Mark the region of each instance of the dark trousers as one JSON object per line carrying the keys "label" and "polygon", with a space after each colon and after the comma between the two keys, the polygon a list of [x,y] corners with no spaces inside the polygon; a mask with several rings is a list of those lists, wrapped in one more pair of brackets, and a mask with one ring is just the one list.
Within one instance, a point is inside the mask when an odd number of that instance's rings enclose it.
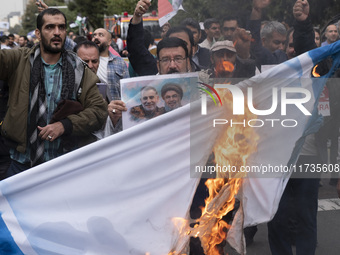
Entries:
{"label": "dark trousers", "polygon": [[[273,219],[273,220],[268,223],[268,238],[272,255],[293,255],[292,251],[291,240],[295,238],[296,244],[296,255],[311,255],[315,254],[317,239],[317,216],[318,198],[319,178],[295,178],[292,176],[287,185],[281,198],[278,210]],[[320,163],[319,157],[309,156],[300,156],[297,165],[304,164],[313,164]],[[296,228],[296,236],[293,238],[289,223],[293,217],[295,218],[297,223]]]}
{"label": "dark trousers", "polygon": [[30,168],[29,164],[22,164],[14,160],[11,160],[11,163],[8,170],[7,171],[7,177],[9,177],[24,171]]}
{"label": "dark trousers", "polygon": [[9,153],[9,149],[5,144],[2,139],[1,134],[0,137],[0,180],[2,180],[6,178],[7,176],[7,171],[10,165],[11,161]]}

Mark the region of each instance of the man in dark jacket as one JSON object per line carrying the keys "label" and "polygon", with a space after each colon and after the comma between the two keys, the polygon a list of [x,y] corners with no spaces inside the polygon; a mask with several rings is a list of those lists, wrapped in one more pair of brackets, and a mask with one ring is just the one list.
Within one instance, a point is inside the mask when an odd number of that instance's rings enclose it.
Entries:
{"label": "man in dark jacket", "polygon": [[[293,254],[292,249],[293,242],[296,247],[296,254],[315,254],[317,242],[317,215],[318,203],[319,173],[311,174],[306,166],[321,164],[319,163],[327,164],[327,160],[322,162],[322,151],[318,145],[318,140],[320,132],[308,135],[302,148],[296,164],[304,174],[304,177],[293,172],[288,182],[282,195],[278,209],[272,221],[268,223],[268,236],[270,247],[272,254]],[[293,40],[295,52],[299,55],[316,47],[313,27],[309,16],[309,5],[307,0],[297,0],[293,8],[293,14],[295,18]],[[322,69],[327,69],[328,60],[318,63]],[[332,115],[332,103],[330,97],[331,113],[331,117],[336,117],[336,115]],[[339,128],[338,124],[334,130],[337,135]],[[338,107],[333,107],[334,111]],[[339,94],[335,91],[335,95]],[[336,119],[335,123],[339,123]],[[292,225],[291,223],[297,221]]]}
{"label": "man in dark jacket", "polygon": [[201,69],[208,69],[211,65],[211,53],[209,49],[200,47],[198,44],[200,40],[201,36],[201,30],[198,22],[195,20],[191,18],[187,18],[181,22],[181,25],[186,27],[191,30],[193,36],[192,55],[192,61]]}
{"label": "man in dark jacket", "polygon": [[[6,146],[0,133],[0,180],[6,178],[7,170],[9,167],[11,161],[10,159],[8,146]],[[4,117],[6,113],[8,98],[8,85],[4,81],[0,80],[0,130],[2,125]]]}

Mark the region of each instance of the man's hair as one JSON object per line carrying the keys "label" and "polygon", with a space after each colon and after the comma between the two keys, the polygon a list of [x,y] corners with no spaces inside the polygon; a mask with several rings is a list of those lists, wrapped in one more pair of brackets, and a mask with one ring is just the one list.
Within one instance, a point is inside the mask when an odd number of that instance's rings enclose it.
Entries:
{"label": "man's hair", "polygon": [[87,41],[83,41],[77,44],[74,48],[74,52],[77,53],[79,49],[79,48],[83,47],[88,48],[93,47],[97,49],[97,50],[99,54],[99,48],[97,44],[92,41],[91,41],[85,40]]}
{"label": "man's hair", "polygon": [[142,92],[144,91],[153,90],[158,96],[158,93],[156,89],[154,87],[150,86],[143,86],[140,90],[141,96],[142,94]]}
{"label": "man's hair", "polygon": [[235,16],[227,16],[225,17],[224,17],[222,21],[222,26],[224,22],[227,21],[231,21],[235,20],[239,26],[239,22],[240,23],[238,18]]}
{"label": "man's hair", "polygon": [[1,43],[5,43],[6,41],[7,39],[8,41],[8,36],[4,35],[2,36],[1,37]]}
{"label": "man's hair", "polygon": [[9,39],[10,37],[13,38],[15,37],[14,34],[9,34],[8,37]]}
{"label": "man's hair", "polygon": [[174,83],[168,83],[164,85],[163,85],[161,89],[161,95],[164,100],[164,97],[166,93],[166,92],[171,91],[175,91],[178,95],[179,93],[179,95],[182,100],[183,96],[183,90],[178,84]]}
{"label": "man's hair", "polygon": [[27,36],[23,35],[19,35],[21,36],[19,38],[23,37],[24,39],[24,40],[28,41],[28,40]]}
{"label": "man's hair", "polygon": [[286,36],[287,31],[284,25],[281,23],[277,21],[270,21],[264,25],[260,32],[260,34],[261,38],[265,38],[268,39],[272,38],[273,31],[274,32],[276,32],[280,34],[281,35]]}
{"label": "man's hair", "polygon": [[187,43],[181,39],[176,37],[173,37],[169,38],[167,37],[163,39],[157,44],[157,57],[159,60],[159,55],[160,51],[164,48],[170,48],[181,47],[183,48],[185,52],[185,56],[188,57],[189,57],[188,49],[187,47]]}
{"label": "man's hair", "polygon": [[212,24],[217,23],[219,24],[219,21],[215,18],[210,18],[204,21],[204,27],[205,29],[209,29],[212,25]]}
{"label": "man's hair", "polygon": [[187,18],[185,19],[181,22],[181,26],[187,27],[185,26],[190,26],[196,29],[200,32],[201,30],[199,23],[195,19],[191,18]]}
{"label": "man's hair", "polygon": [[84,36],[76,35],[76,37],[72,40],[77,44],[78,44],[84,41],[88,41],[86,37]]}
{"label": "man's hair", "polygon": [[337,29],[338,27],[338,23],[332,23],[328,25],[327,26],[325,30],[325,32],[327,32],[329,27],[329,26],[334,25]]}
{"label": "man's hair", "polygon": [[179,33],[184,32],[188,35],[189,39],[190,42],[192,46],[194,45],[194,41],[192,32],[191,31],[191,30],[184,26],[175,26],[177,27],[173,27],[169,28],[169,29],[166,34],[165,37],[170,37],[171,34],[175,33]]}
{"label": "man's hair", "polygon": [[59,15],[63,15],[63,18],[64,16],[66,27],[67,25],[67,19],[64,13],[59,10],[55,8],[50,8],[43,10],[37,17],[37,29],[41,31],[42,27],[44,23],[43,18],[44,15],[53,15],[51,16]]}

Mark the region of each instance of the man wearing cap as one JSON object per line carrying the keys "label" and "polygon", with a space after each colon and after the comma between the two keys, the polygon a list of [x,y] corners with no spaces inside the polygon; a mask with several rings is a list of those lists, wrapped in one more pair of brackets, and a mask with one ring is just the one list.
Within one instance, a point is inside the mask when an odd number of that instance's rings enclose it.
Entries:
{"label": "man wearing cap", "polygon": [[181,103],[181,101],[183,97],[183,91],[181,87],[177,84],[173,83],[168,83],[164,85],[161,90],[161,95],[165,103],[165,111],[168,112],[173,110],[182,106]]}
{"label": "man wearing cap", "polygon": [[235,48],[233,42],[227,40],[219,41],[214,44],[211,49],[212,53],[212,60],[213,66],[211,72],[211,78],[247,78],[252,77],[255,73],[255,62],[250,59],[242,59],[237,56]]}

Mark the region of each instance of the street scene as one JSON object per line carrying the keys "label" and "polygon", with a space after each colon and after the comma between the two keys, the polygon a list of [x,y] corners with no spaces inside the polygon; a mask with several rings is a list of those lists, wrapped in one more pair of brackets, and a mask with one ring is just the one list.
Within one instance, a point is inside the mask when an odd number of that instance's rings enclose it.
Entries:
{"label": "street scene", "polygon": [[340,3],[334,0],[297,0],[293,2],[278,0],[44,0],[13,0],[1,6],[0,16],[0,254],[10,255],[83,254],[106,255],[244,255],[310,255],[339,254],[340,202]]}

